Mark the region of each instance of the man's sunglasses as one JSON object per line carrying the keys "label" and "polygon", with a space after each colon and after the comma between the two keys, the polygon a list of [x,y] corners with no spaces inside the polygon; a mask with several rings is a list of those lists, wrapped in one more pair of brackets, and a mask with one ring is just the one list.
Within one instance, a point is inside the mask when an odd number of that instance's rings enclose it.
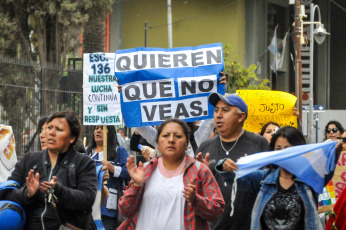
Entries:
{"label": "man's sunglasses", "polygon": [[337,137],[337,139],[341,139],[343,143],[346,143],[346,137]]}
{"label": "man's sunglasses", "polygon": [[328,128],[326,131],[326,133],[331,133],[331,132],[335,133],[339,130],[336,128],[331,128],[333,129]]}

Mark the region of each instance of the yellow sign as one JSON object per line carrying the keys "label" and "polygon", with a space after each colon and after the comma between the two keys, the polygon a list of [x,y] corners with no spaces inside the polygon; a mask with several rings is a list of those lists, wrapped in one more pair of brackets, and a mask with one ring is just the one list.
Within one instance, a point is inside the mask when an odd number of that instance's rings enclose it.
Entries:
{"label": "yellow sign", "polygon": [[248,106],[248,116],[244,124],[244,129],[248,131],[255,132],[260,132],[263,125],[270,121],[274,121],[280,125],[280,127],[289,126],[298,127],[297,122],[297,118],[294,114],[295,103],[297,99],[296,97],[288,93],[279,91],[259,90],[237,90],[237,92],[244,100]]}

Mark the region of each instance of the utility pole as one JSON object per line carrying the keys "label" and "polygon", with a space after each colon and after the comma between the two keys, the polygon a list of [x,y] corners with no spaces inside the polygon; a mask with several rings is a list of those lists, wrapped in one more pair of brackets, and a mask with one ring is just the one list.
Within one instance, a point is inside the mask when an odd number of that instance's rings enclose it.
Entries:
{"label": "utility pole", "polygon": [[145,25],[144,30],[145,34],[144,35],[144,47],[147,47],[147,37],[148,23],[149,22],[145,21]]}
{"label": "utility pole", "polygon": [[300,0],[295,0],[295,36],[296,54],[296,58],[295,63],[296,67],[295,69],[296,71],[295,76],[296,88],[295,86],[296,91],[296,95],[298,99],[298,108],[300,116],[300,122],[302,123],[302,74],[302,70],[301,49],[301,29],[302,31],[301,24],[301,4]]}
{"label": "utility pole", "polygon": [[171,4],[171,0],[167,0],[167,16],[168,32],[168,48],[172,48],[173,43],[172,40],[172,17]]}

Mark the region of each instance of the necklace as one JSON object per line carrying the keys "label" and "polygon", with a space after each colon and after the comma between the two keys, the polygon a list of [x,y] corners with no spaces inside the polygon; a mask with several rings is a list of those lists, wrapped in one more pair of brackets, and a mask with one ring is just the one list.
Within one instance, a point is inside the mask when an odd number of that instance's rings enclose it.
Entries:
{"label": "necklace", "polygon": [[221,146],[222,147],[225,152],[226,150],[226,155],[229,155],[229,153],[236,145],[240,137],[243,132],[243,129],[242,129],[236,141],[232,147],[228,150],[225,149],[222,142],[221,136],[219,134]]}

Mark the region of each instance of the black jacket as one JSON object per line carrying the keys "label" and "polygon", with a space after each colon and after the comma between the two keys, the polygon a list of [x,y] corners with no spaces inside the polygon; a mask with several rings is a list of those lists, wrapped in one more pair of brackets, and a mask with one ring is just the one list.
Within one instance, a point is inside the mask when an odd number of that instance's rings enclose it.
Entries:
{"label": "black jacket", "polygon": [[56,164],[51,173],[51,164],[47,150],[40,152],[32,152],[25,154],[24,158],[16,164],[15,169],[9,179],[17,181],[22,187],[17,190],[12,190],[6,193],[4,198],[19,203],[26,210],[27,219],[25,229],[43,229],[42,222],[44,222],[44,230],[59,229],[59,223],[56,214],[52,205],[47,202],[47,195],[39,191],[31,198],[26,197],[26,178],[30,170],[33,169],[40,174],[40,183],[44,181],[50,181],[53,176],[57,176],[57,182],[54,193],[58,199],[57,205],[62,223],[67,222],[77,227],[84,229],[90,229],[92,225],[92,220],[91,213],[97,190],[97,184],[96,167],[94,161],[70,148],[66,153],[59,153]]}

